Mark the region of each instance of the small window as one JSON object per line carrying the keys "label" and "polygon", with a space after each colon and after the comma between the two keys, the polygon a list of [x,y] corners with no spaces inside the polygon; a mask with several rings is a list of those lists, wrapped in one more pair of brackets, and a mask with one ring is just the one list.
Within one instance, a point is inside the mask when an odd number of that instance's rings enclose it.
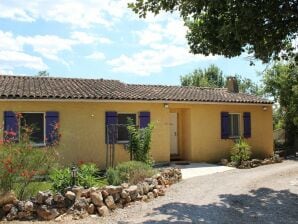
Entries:
{"label": "small window", "polygon": [[135,126],[136,124],[136,114],[126,114],[122,113],[124,114],[118,114],[118,125],[119,123],[118,130],[118,136],[117,141],[120,142],[125,142],[129,141],[129,136],[128,131],[126,127],[127,123],[128,125],[128,121],[130,118]]}
{"label": "small window", "polygon": [[232,138],[236,138],[240,136],[240,114],[229,114],[229,118],[228,116],[229,122],[228,120],[229,124],[229,137]]}
{"label": "small window", "polygon": [[20,120],[20,132],[21,136],[23,134],[25,130],[24,129],[25,127],[29,127],[32,128],[32,132],[30,136],[30,141],[35,144],[44,144],[45,137],[44,136],[44,113],[22,113],[22,117]]}

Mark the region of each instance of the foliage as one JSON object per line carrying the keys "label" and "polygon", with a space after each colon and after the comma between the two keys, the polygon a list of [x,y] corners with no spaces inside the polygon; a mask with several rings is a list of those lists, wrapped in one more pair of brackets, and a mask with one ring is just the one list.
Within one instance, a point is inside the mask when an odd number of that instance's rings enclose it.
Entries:
{"label": "foliage", "polygon": [[191,73],[187,75],[183,76],[181,76],[181,85],[184,86],[190,86],[209,87],[217,87],[221,88],[224,87],[225,83],[225,79],[223,75],[223,73],[218,67],[214,65],[210,65],[207,69],[201,70],[203,69],[196,69]]}
{"label": "foliage", "polygon": [[277,104],[279,106],[275,112],[275,119],[279,127],[285,128],[286,138],[286,144],[289,146],[294,146],[295,142],[295,138],[298,138],[298,66],[294,63],[288,62],[290,63],[276,63],[270,68],[265,72],[264,76],[263,81],[265,85],[265,92],[272,96]]}
{"label": "foliage", "polygon": [[129,121],[127,128],[130,138],[129,145],[128,147],[131,154],[133,160],[139,161],[152,165],[152,161],[150,153],[150,148],[152,133],[154,126],[153,124],[149,124],[146,128],[138,128],[130,122]]}
{"label": "foliage", "polygon": [[[106,182],[98,177],[98,174],[99,170],[94,163],[84,163],[86,164],[81,164],[78,169],[77,174],[76,185],[81,186],[85,188],[89,188],[93,186],[98,186],[98,187],[106,184]],[[67,187],[71,186],[72,182],[71,172],[69,167],[64,167],[66,168],[57,168],[52,170],[49,176],[50,180],[52,183],[52,189],[57,192],[64,192],[64,191]]]}
{"label": "foliage", "polygon": [[35,177],[46,174],[50,167],[55,167],[57,159],[57,155],[55,147],[34,148],[30,141],[30,135],[32,132],[32,128],[28,126],[24,126],[21,132],[22,133],[18,141],[16,141],[17,134],[10,131],[10,132],[5,131],[4,136],[5,134],[4,140],[0,146],[0,191],[5,192],[13,190],[17,186],[18,188],[17,195],[19,199],[23,198],[27,188],[31,182],[34,182]]}
{"label": "foliage", "polygon": [[36,76],[43,77],[49,77],[50,75],[48,71],[44,70],[45,71],[39,71]]}
{"label": "foliage", "polygon": [[236,163],[239,164],[243,161],[246,161],[250,159],[251,153],[250,148],[251,148],[247,142],[242,138],[238,139],[237,139],[233,147],[232,146],[231,157],[231,161]]}
{"label": "foliage", "polygon": [[56,169],[52,169],[50,173],[49,178],[52,184],[52,190],[56,191],[54,192],[59,192],[63,193],[65,189],[71,185],[71,176],[70,169],[68,168],[54,168]]}
{"label": "foliage", "polygon": [[109,168],[107,171],[107,179],[108,183],[114,185],[118,185],[122,183],[127,182],[132,184],[136,184],[141,181],[148,177],[154,176],[155,172],[151,166],[145,163],[137,161],[128,161],[130,162],[126,162],[118,164],[115,168]]}
{"label": "foliage", "polygon": [[162,11],[172,12],[177,11],[183,19],[189,30],[187,36],[189,46],[192,53],[208,55],[211,54],[223,55],[229,58],[238,56],[244,52],[254,55],[254,58],[261,59],[264,63],[277,58],[291,56],[294,52],[291,41],[295,39],[297,35],[298,25],[298,15],[297,11],[298,5],[297,0],[267,1],[252,0],[222,1],[215,1],[211,0],[205,1],[192,0],[184,1],[162,0],[137,0],[132,3],[128,3],[130,8],[141,17],[146,17],[147,13],[159,14]]}
{"label": "foliage", "polygon": [[[22,199],[26,199],[25,200],[29,199],[34,196],[40,191],[46,191],[52,188],[52,184],[50,182],[42,181],[32,181],[34,182],[30,182],[26,188],[23,193]],[[16,195],[20,195],[20,191],[22,191],[22,184],[20,183],[16,183],[14,187],[14,191],[16,192]]]}
{"label": "foliage", "polygon": [[[207,69],[201,70],[203,69],[197,69],[195,70],[191,73],[180,77],[182,87],[183,86],[189,86],[208,87],[212,87],[221,88],[226,86],[226,77],[221,69],[214,65],[210,65]],[[239,75],[236,75],[237,83],[238,81],[239,91],[245,93],[257,95],[262,95],[262,87],[255,83],[250,79],[249,78],[245,78]]]}

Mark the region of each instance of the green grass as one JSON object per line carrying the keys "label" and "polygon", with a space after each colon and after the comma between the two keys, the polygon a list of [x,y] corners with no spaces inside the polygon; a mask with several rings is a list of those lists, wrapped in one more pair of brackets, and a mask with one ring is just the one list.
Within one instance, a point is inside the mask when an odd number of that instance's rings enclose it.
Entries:
{"label": "green grass", "polygon": [[39,181],[41,182],[31,182],[26,188],[24,192],[22,197],[20,198],[21,183],[20,185],[19,183],[15,185],[14,190],[19,199],[24,200],[28,199],[31,197],[35,197],[39,190],[40,191],[46,191],[51,189],[52,185],[50,182],[42,181],[44,182]]}

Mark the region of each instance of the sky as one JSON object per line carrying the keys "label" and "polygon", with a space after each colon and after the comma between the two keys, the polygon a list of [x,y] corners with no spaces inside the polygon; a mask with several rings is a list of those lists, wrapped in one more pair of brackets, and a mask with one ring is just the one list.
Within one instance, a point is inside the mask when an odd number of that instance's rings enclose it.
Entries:
{"label": "sky", "polygon": [[233,75],[238,74],[258,82],[262,78],[256,74],[265,70],[265,65],[258,61],[255,62],[255,66],[250,66],[249,60],[245,56],[229,59],[216,55],[194,55],[190,53],[185,36],[187,30],[182,21],[177,14],[163,13],[157,16],[150,15],[145,19],[141,19],[127,7],[127,3],[132,0],[53,0],[0,0],[0,73],[14,75],[36,75],[38,71],[47,70],[51,76],[66,77],[115,79],[128,83],[180,85],[180,76],[187,74],[198,68],[203,69],[214,63],[227,75]]}

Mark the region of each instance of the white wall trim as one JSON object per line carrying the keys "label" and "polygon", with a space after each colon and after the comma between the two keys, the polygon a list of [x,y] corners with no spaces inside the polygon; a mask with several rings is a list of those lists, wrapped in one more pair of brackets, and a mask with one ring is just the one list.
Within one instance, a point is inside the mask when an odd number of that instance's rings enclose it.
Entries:
{"label": "white wall trim", "polygon": [[79,99],[0,99],[0,102],[49,102],[76,103],[86,102],[87,103],[144,103],[165,104],[163,103],[172,104],[208,104],[215,105],[213,104],[228,105],[240,105],[238,106],[245,105],[266,106],[271,106],[274,104],[268,103],[245,103],[225,102],[209,102],[189,101],[176,101],[156,100],[151,100],[153,101],[147,100],[107,100]]}

